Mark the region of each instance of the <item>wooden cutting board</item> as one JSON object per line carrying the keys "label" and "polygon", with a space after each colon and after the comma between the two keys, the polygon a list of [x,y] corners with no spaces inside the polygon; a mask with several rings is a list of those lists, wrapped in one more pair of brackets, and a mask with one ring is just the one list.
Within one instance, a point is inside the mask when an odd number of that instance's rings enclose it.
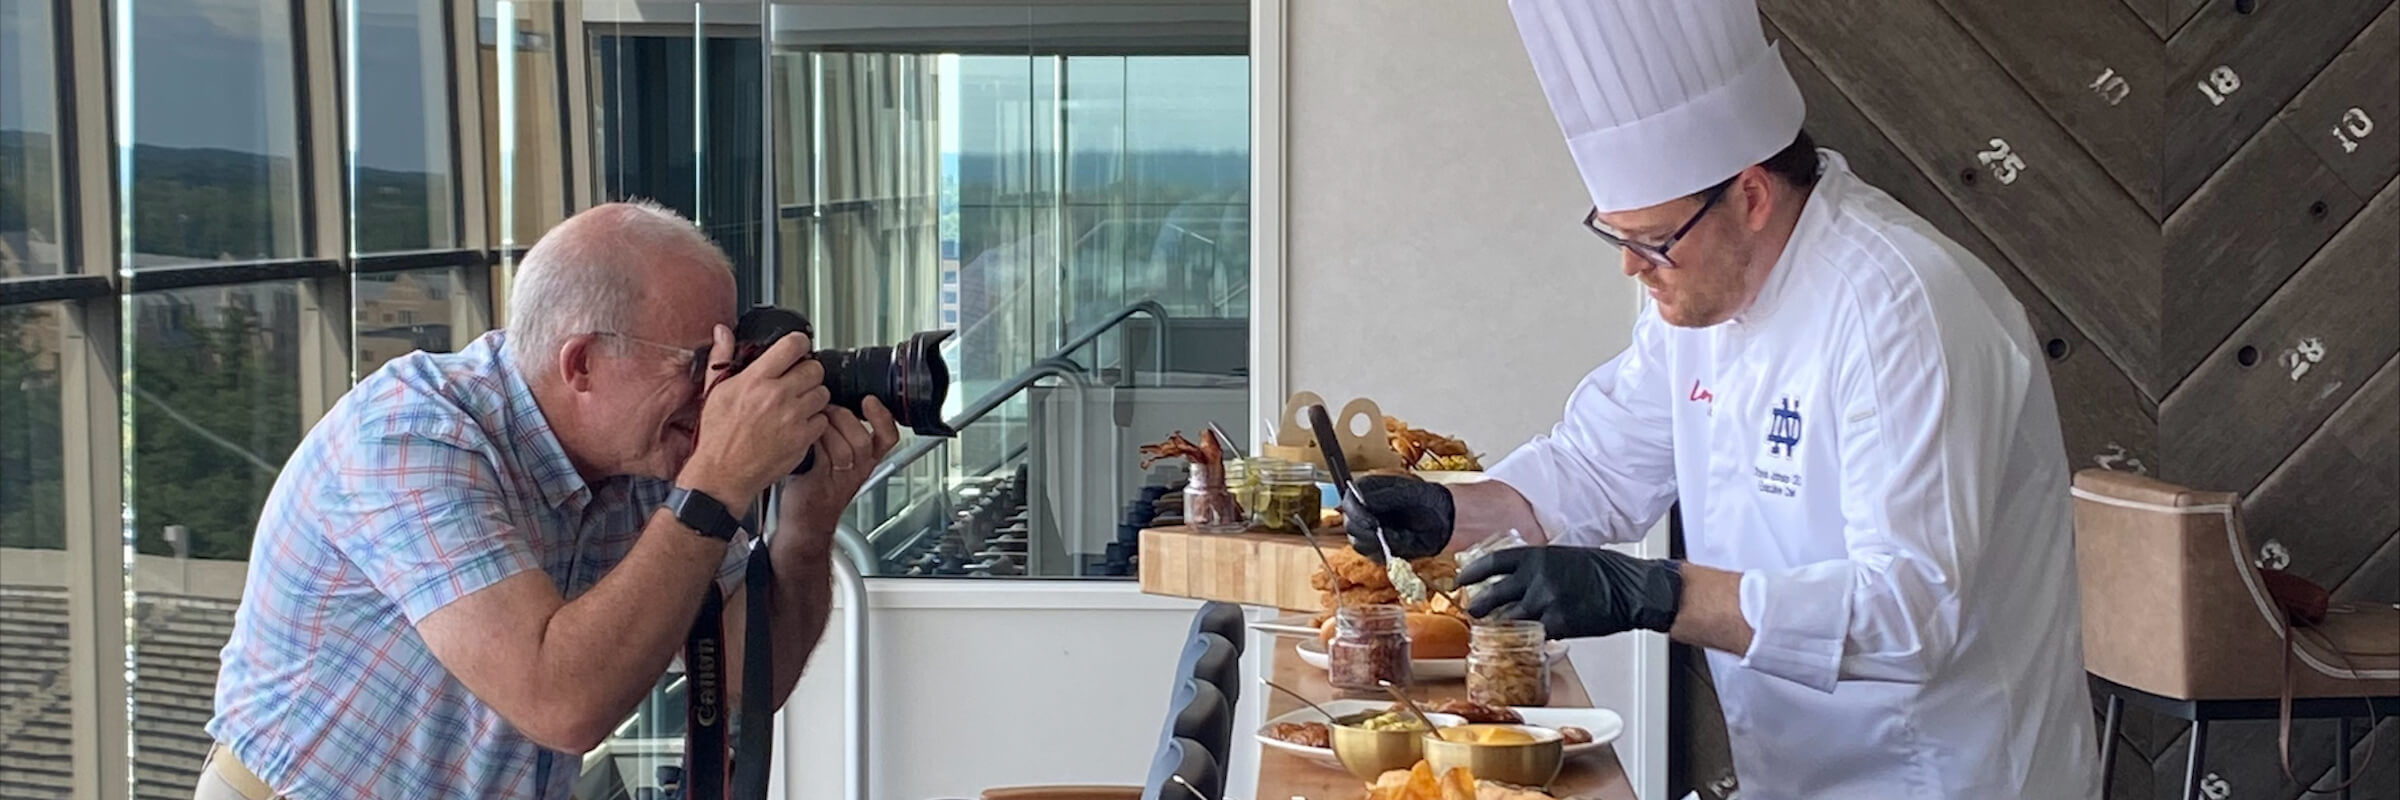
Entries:
{"label": "wooden cutting board", "polygon": [[[1311,612],[1321,610],[1317,590],[1310,586],[1310,576],[1320,569],[1320,561],[1304,536],[1282,533],[1203,534],[1178,526],[1146,529],[1141,532],[1139,581],[1145,593]],[[1346,536],[1338,530],[1316,532],[1318,542],[1329,549],[1347,546]]]}

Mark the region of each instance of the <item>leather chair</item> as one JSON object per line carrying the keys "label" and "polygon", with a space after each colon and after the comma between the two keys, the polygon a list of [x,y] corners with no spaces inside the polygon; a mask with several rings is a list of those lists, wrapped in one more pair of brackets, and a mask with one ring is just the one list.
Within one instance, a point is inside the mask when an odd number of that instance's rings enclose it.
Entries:
{"label": "leather chair", "polygon": [[[2208,721],[2227,719],[2281,719],[2287,691],[2293,718],[2341,718],[2346,741],[2349,718],[2400,711],[2400,608],[2377,604],[2330,604],[2321,622],[2298,626],[2268,586],[2299,581],[2252,565],[2256,551],[2242,524],[2238,494],[2197,490],[2130,473],[2093,469],[2076,474],[2072,487],[2086,667],[2096,693],[2108,698],[2102,734],[2103,769],[2113,766],[2116,732],[2128,700],[2193,725],[2184,797],[2197,797]],[[2345,781],[2350,750],[2345,743],[2336,759]]]}

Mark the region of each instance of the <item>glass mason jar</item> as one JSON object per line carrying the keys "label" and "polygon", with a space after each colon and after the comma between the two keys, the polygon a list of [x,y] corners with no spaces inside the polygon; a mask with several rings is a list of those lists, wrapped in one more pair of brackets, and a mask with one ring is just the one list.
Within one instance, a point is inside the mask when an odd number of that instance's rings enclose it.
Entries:
{"label": "glass mason jar", "polygon": [[1312,528],[1320,521],[1323,495],[1316,482],[1314,467],[1307,463],[1277,459],[1257,459],[1250,469],[1258,482],[1254,500],[1248,506],[1257,525],[1266,529],[1295,534],[1303,532],[1302,524]]}
{"label": "glass mason jar", "polygon": [[1469,701],[1490,706],[1547,706],[1550,692],[1550,673],[1545,651],[1546,638],[1543,625],[1537,621],[1491,621],[1471,625],[1466,684]]}
{"label": "glass mason jar", "polygon": [[1411,640],[1407,631],[1405,609],[1397,605],[1342,606],[1336,613],[1336,633],[1329,646],[1328,682],[1333,688],[1346,692],[1389,697],[1378,681],[1388,681],[1395,687],[1408,688],[1413,680]]}
{"label": "glass mason jar", "polygon": [[1200,533],[1239,533],[1249,529],[1251,520],[1224,482],[1221,467],[1195,463],[1191,465],[1184,496],[1185,525],[1189,528]]}

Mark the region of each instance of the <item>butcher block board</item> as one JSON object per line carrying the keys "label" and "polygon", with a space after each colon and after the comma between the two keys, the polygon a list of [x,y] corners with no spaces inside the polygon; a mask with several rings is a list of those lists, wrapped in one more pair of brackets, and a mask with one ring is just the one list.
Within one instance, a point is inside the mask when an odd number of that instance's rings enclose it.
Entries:
{"label": "butcher block board", "polygon": [[[1255,532],[1235,534],[1205,534],[1177,526],[1145,529],[1141,532],[1139,584],[1145,593],[1217,601],[1297,611],[1317,611],[1322,607],[1317,592],[1309,580],[1322,564],[1305,537],[1289,533]],[[1346,537],[1339,529],[1316,532],[1318,541],[1328,547],[1346,547]]]}

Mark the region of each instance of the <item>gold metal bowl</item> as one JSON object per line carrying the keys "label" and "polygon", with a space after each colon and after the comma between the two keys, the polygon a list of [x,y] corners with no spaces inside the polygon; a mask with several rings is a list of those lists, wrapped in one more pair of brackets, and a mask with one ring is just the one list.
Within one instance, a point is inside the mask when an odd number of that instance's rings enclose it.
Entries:
{"label": "gold metal bowl", "polygon": [[1445,774],[1450,768],[1465,767],[1478,779],[1488,779],[1531,787],[1547,787],[1560,771],[1564,757],[1562,736],[1555,730],[1534,726],[1506,724],[1472,724],[1442,727],[1440,733],[1423,735],[1421,745],[1423,756],[1436,775]]}
{"label": "gold metal bowl", "polygon": [[[1388,770],[1408,769],[1424,758],[1423,738],[1427,732],[1421,729],[1375,730],[1343,723],[1354,723],[1384,713],[1378,710],[1344,716],[1335,724],[1329,725],[1331,747],[1338,761],[1357,778],[1371,783]],[[1454,726],[1464,722],[1464,717],[1430,712],[1427,717],[1437,727]]]}

